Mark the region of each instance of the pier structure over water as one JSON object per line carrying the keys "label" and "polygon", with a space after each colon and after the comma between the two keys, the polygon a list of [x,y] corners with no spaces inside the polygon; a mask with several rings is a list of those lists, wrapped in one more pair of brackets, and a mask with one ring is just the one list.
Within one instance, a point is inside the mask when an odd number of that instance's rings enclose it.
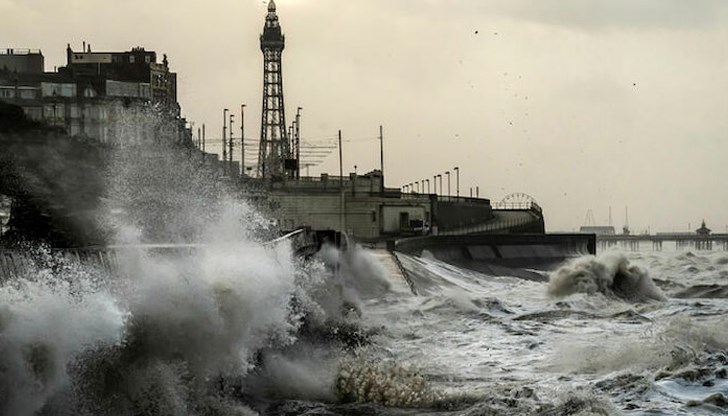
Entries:
{"label": "pier structure over water", "polygon": [[687,248],[693,248],[697,250],[712,250],[716,247],[728,252],[728,234],[718,234],[702,235],[690,233],[661,233],[657,234],[631,235],[597,235],[597,246],[600,251],[606,250],[612,247],[620,247],[625,250],[632,251],[639,251],[641,243],[651,243],[652,249],[656,251],[662,251],[665,243],[675,246],[676,249]]}

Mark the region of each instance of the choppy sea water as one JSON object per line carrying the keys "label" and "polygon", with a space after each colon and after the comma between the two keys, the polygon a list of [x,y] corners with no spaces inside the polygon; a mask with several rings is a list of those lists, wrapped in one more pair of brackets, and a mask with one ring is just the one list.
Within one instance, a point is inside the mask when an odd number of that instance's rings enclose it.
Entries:
{"label": "choppy sea water", "polygon": [[284,415],[683,415],[728,413],[728,335],[725,316],[728,308],[728,252],[612,253],[572,260],[548,276],[549,282],[537,282],[506,276],[487,276],[429,259],[398,254],[401,269],[389,252],[358,249],[344,254],[328,248],[314,261],[302,262],[294,258],[286,246],[271,247],[250,241],[211,246],[191,253],[161,256],[140,251],[122,254],[123,277],[46,255],[28,275],[0,286],[0,410],[7,415],[246,415],[257,414]]}
{"label": "choppy sea water", "polygon": [[486,276],[456,268],[435,260],[400,256],[410,276],[418,296],[394,296],[370,301],[367,306],[371,319],[386,328],[379,340],[381,347],[401,360],[418,363],[436,390],[448,396],[477,401],[472,406],[457,410],[456,414],[579,414],[684,415],[728,413],[728,379],[728,334],[726,328],[728,253],[718,252],[628,253],[610,252],[603,255],[573,260],[549,275],[550,281],[541,283],[504,276]]}

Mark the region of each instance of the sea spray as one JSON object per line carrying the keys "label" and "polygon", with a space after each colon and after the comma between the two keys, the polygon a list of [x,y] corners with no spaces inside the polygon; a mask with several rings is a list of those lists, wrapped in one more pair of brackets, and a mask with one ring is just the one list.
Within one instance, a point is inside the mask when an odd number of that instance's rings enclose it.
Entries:
{"label": "sea spray", "polygon": [[0,414],[17,415],[32,415],[44,407],[46,401],[65,390],[72,382],[67,371],[67,366],[82,355],[85,350],[105,346],[117,346],[123,341],[129,316],[110,293],[100,289],[84,275],[52,274],[48,270],[35,270],[30,280],[21,278],[0,287],[0,391]]}
{"label": "sea spray", "polygon": [[568,263],[551,274],[548,287],[548,294],[559,298],[577,293],[585,293],[591,295],[599,293],[606,296],[624,299],[630,301],[642,302],[666,299],[649,276],[646,270],[631,264],[627,258],[622,254],[609,253],[598,257],[591,256],[583,257]]}
{"label": "sea spray", "polygon": [[[118,264],[119,270],[94,270],[90,275],[83,266],[68,262],[62,266],[43,259],[44,269],[38,269],[25,278],[9,282],[4,290],[13,295],[3,302],[4,307],[20,308],[23,304],[15,299],[46,299],[33,290],[41,279],[53,296],[66,296],[77,301],[58,304],[58,309],[38,317],[43,325],[55,325],[59,331],[73,335],[76,343],[52,362],[64,372],[52,371],[52,386],[41,395],[34,389],[13,403],[33,403],[32,407],[12,407],[17,415],[29,415],[40,409],[47,414],[190,414],[204,414],[211,408],[226,409],[221,415],[249,411],[235,399],[242,394],[258,394],[270,397],[335,400],[334,389],[336,369],[343,350],[365,343],[367,335],[357,328],[359,312],[353,314],[350,305],[372,294],[360,293],[350,285],[357,278],[348,274],[353,268],[346,260],[358,254],[336,255],[341,264],[338,271],[316,260],[300,265],[287,244],[269,245],[248,240],[188,248],[151,248],[126,246],[118,250],[125,260]],[[119,319],[111,335],[94,337],[85,325],[73,330],[60,317],[82,315],[77,323],[103,325],[108,313],[91,314],[76,310],[82,300],[97,298],[104,300]],[[54,337],[42,338],[42,348],[32,347],[26,361],[46,365],[48,351],[66,350]],[[310,357],[291,353],[311,344]],[[268,383],[269,390],[253,389],[254,380]],[[10,387],[9,394],[18,397],[19,392]],[[328,311],[321,305],[338,305]],[[19,321],[20,329],[31,321]],[[330,287],[340,287],[332,293]]]}
{"label": "sea spray", "polygon": [[412,365],[408,366],[389,360],[381,360],[368,358],[363,355],[359,355],[342,361],[336,380],[336,392],[340,399],[346,402],[355,402],[372,403],[395,407],[408,407],[421,408],[432,407],[435,403],[443,398],[442,394],[432,388],[422,370]]}

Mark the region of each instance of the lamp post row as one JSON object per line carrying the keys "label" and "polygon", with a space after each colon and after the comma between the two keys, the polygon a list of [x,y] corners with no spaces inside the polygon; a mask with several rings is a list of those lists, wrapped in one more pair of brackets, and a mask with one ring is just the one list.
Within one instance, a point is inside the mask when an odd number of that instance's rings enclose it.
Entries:
{"label": "lamp post row", "polygon": [[[223,111],[222,142],[222,150],[223,172],[227,174],[228,166],[232,167],[234,146],[234,131],[233,126],[235,123],[235,114],[226,107]],[[245,112],[246,104],[241,104],[240,109],[240,128],[241,134],[240,138],[241,158],[241,174],[245,175]],[[197,146],[201,146],[202,153],[206,152],[204,138],[204,126],[203,124],[202,140]],[[198,131],[198,136],[200,135]]]}
{"label": "lamp post row", "polygon": [[[425,192],[425,183],[427,186],[427,193],[430,193],[430,179],[423,179],[420,181],[416,181],[402,186],[402,192],[409,193],[415,192],[419,193],[420,191]],[[438,178],[439,180],[439,189],[441,194],[443,190],[442,174],[433,175],[432,181],[434,194],[438,194]],[[459,178],[460,168],[457,166],[452,169],[455,173],[456,185],[456,197],[460,197],[460,182]],[[451,182],[450,177],[451,173],[449,170],[444,172],[444,174],[447,178],[447,196],[451,197]]]}

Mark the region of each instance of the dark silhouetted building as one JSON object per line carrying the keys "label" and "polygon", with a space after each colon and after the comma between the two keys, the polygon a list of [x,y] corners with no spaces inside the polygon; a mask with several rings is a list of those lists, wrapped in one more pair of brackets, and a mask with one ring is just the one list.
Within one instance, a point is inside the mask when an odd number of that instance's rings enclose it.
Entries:
{"label": "dark silhouetted building", "polygon": [[44,72],[44,58],[40,50],[20,49],[7,49],[3,50],[0,50],[0,70],[23,73],[31,73],[40,74]]}
{"label": "dark silhouetted building", "polygon": [[[30,119],[65,129],[70,135],[88,137],[104,142],[127,142],[155,140],[167,140],[192,145],[192,135],[180,113],[181,109],[177,101],[177,78],[175,73],[170,71],[166,55],[161,63],[157,62],[157,53],[137,47],[125,52],[94,52],[86,44],[80,53],[67,46],[67,64],[54,72],[45,72],[43,66],[43,56],[38,50],[20,54],[9,48],[4,55],[0,55],[0,100],[20,106]],[[149,120],[155,120],[150,129]]]}

